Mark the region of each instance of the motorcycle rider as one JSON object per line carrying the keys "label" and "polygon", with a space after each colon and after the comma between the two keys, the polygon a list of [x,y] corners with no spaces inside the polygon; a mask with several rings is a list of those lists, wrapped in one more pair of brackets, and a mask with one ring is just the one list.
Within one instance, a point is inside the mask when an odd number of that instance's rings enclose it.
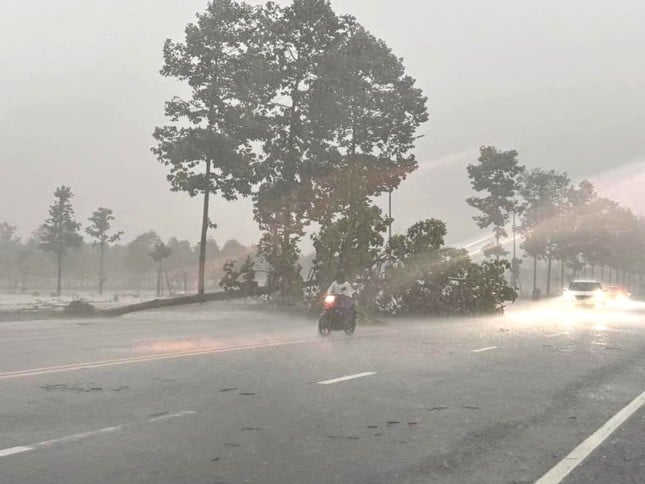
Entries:
{"label": "motorcycle rider", "polygon": [[327,292],[328,295],[332,295],[336,297],[336,305],[341,311],[347,320],[354,320],[355,318],[353,295],[355,291],[352,285],[346,279],[342,272],[338,272],[334,280],[330,286]]}

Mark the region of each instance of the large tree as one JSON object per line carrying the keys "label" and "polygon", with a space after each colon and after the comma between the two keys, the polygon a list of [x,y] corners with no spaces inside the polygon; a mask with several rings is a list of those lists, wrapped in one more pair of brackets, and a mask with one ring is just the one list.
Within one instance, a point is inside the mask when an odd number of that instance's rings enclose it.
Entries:
{"label": "large tree", "polygon": [[163,295],[163,264],[164,260],[170,257],[172,253],[172,249],[167,245],[162,242],[155,245],[152,251],[148,254],[157,265],[156,295],[158,297]]}
{"label": "large tree", "polygon": [[[406,74],[402,63],[385,44],[366,31],[353,17],[336,15],[326,0],[297,0],[289,7],[278,12],[273,25],[275,62],[281,75],[277,91],[279,101],[270,114],[271,137],[265,146],[267,156],[259,166],[263,181],[256,197],[256,216],[265,233],[260,246],[273,266],[280,266],[283,273],[271,278],[282,291],[288,289],[297,277],[298,243],[306,225],[313,222],[320,224],[325,237],[334,233],[334,224],[359,226],[374,215],[372,197],[396,188],[405,176],[416,169],[417,163],[412,152],[417,128],[428,119],[425,98],[413,79]],[[329,247],[327,243],[339,238],[331,237],[324,243],[318,238],[318,247],[325,248],[318,261],[326,260],[328,251],[339,253],[344,247]],[[321,277],[328,277],[332,268],[318,266]],[[377,226],[387,222],[380,214]],[[348,261],[349,253],[340,256]],[[368,244],[360,249],[370,251]]]}
{"label": "large tree", "polygon": [[103,292],[103,286],[105,281],[104,268],[104,260],[106,247],[118,241],[123,234],[123,231],[118,231],[110,234],[112,223],[115,219],[112,209],[100,207],[89,217],[90,226],[86,227],[86,231],[94,240],[99,249],[99,282],[98,286],[100,296]]}
{"label": "large tree", "polygon": [[54,193],[55,199],[54,203],[49,207],[49,216],[37,231],[36,235],[40,248],[47,252],[52,252],[56,255],[57,261],[57,287],[56,294],[60,297],[62,275],[63,257],[68,256],[69,249],[80,247],[82,240],[79,230],[81,225],[75,221],[74,212],[71,201],[73,196],[71,188],[63,185],[57,188]]}
{"label": "large tree", "polygon": [[560,223],[561,217],[568,209],[568,198],[571,187],[571,181],[566,172],[560,172],[553,170],[545,170],[536,168],[525,172],[520,176],[520,187],[522,219],[521,229],[525,237],[524,248],[528,255],[533,257],[533,291],[537,291],[537,259],[542,258],[547,259],[547,271],[546,296],[550,296],[552,263],[554,257],[558,257],[558,235],[563,229]]}
{"label": "large tree", "polygon": [[492,226],[496,244],[494,254],[498,260],[505,252],[500,245],[500,239],[507,235],[505,228],[513,213],[517,211],[517,195],[519,188],[519,178],[525,168],[519,164],[518,154],[515,150],[501,151],[492,146],[482,146],[480,150],[480,156],[476,164],[468,164],[467,169],[474,191],[485,195],[467,198],[467,203],[482,213],[473,218],[481,229]]}
{"label": "large tree", "polygon": [[320,77],[326,55],[338,41],[341,33],[339,20],[326,0],[296,0],[284,9],[273,4],[264,10],[268,25],[265,34],[266,54],[271,63],[271,71],[278,74],[272,87],[274,92],[268,117],[269,129],[263,146],[264,156],[256,168],[260,183],[255,198],[255,217],[264,233],[259,245],[259,252],[270,266],[268,282],[286,298],[297,290],[301,282],[298,244],[310,219],[310,213],[313,203],[314,180],[319,175],[321,156],[326,159],[328,151],[328,136],[315,124],[312,113],[314,109],[314,85]]}
{"label": "large tree", "polygon": [[264,109],[273,95],[268,88],[270,75],[263,53],[263,21],[258,9],[232,0],[212,0],[204,12],[197,15],[197,22],[186,26],[184,43],[167,40],[164,46],[164,64],[161,75],[176,78],[187,83],[191,90],[189,99],[174,98],[166,103],[166,114],[174,124],[155,129],[154,136],[158,144],[153,150],[160,162],[170,168],[168,179],[173,191],[186,191],[191,197],[203,194],[203,203],[199,258],[198,293],[203,295],[208,229],[214,226],[209,217],[210,194],[218,193],[228,200],[249,194],[252,180],[251,167],[253,156],[253,141],[263,138],[262,121]]}

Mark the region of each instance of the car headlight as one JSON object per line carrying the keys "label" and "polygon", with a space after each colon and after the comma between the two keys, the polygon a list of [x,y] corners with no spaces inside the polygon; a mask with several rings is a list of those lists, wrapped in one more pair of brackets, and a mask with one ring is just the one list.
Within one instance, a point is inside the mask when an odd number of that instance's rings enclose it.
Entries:
{"label": "car headlight", "polygon": [[604,291],[602,290],[596,290],[594,293],[594,295],[595,299],[599,300],[603,300],[604,299],[606,295]]}

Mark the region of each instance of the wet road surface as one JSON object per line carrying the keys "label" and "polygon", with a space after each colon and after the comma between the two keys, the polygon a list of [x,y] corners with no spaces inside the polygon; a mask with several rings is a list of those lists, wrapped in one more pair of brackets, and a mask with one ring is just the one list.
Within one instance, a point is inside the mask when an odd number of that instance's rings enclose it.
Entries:
{"label": "wet road surface", "polygon": [[[499,319],[393,320],[384,325],[360,327],[352,338],[338,332],[325,340],[317,336],[315,322],[307,317],[262,310],[256,306],[220,303],[139,314],[113,320],[0,323],[0,482],[5,483],[346,483],[533,483],[643,483],[645,448],[645,410],[637,401],[645,389],[645,310],[638,304],[621,311],[571,312],[548,306],[518,306]],[[602,432],[615,415],[624,416],[608,436]],[[596,434],[604,437],[587,442],[586,456],[571,453]],[[632,414],[619,414],[632,403]]]}

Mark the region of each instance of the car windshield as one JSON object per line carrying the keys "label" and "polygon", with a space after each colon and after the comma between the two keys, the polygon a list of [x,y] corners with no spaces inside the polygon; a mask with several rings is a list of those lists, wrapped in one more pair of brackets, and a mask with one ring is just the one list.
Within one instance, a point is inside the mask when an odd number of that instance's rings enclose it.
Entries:
{"label": "car windshield", "polygon": [[592,291],[602,289],[601,283],[595,282],[572,282],[569,286],[569,290],[576,291]]}

